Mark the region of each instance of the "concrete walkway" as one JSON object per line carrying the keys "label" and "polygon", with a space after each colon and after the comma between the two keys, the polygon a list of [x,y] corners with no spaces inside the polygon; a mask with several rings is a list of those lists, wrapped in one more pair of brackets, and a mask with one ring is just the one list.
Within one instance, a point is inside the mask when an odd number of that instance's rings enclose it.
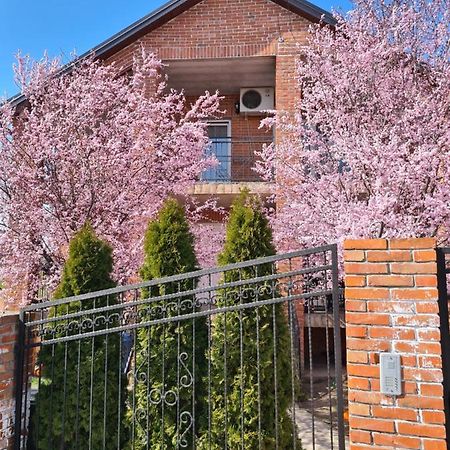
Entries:
{"label": "concrete walkway", "polygon": [[314,435],[313,432],[313,425],[312,414],[308,411],[298,406],[295,407],[295,420],[298,432],[298,436],[302,442],[302,450],[335,450],[339,449],[338,442],[337,429],[333,426],[333,436],[331,439],[330,426],[319,418],[315,416],[314,425]]}

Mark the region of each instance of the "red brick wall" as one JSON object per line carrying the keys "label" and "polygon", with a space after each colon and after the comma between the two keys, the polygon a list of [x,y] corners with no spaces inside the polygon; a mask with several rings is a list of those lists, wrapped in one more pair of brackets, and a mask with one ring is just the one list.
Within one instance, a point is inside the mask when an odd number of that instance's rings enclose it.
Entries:
{"label": "red brick wall", "polygon": [[14,409],[15,405],[14,398],[15,393],[14,376],[15,367],[14,350],[14,346],[17,338],[18,326],[18,318],[17,314],[0,316],[0,449],[8,449],[12,448],[12,442],[14,418]]}
{"label": "red brick wall", "polygon": [[283,54],[291,52],[293,44],[305,44],[307,32],[310,22],[306,19],[285,9],[269,0],[204,0],[165,24],[149,33],[135,43],[117,53],[111,59],[116,61],[125,66],[130,64],[130,57],[135,49],[142,43],[148,48],[156,52],[161,59],[191,59],[263,56]]}
{"label": "red brick wall", "polygon": [[277,110],[292,110],[294,99],[293,91],[296,87],[294,74],[297,45],[306,45],[307,41],[308,29],[311,24],[307,19],[283,8],[269,0],[204,0],[160,27],[150,32],[139,40],[118,52],[107,61],[116,61],[120,66],[127,67],[131,65],[132,55],[141,44],[164,60],[183,59],[230,58],[260,56],[276,56],[276,88],[275,97]]}
{"label": "red brick wall", "polygon": [[[347,359],[350,437],[350,450],[375,449],[399,449],[442,450],[446,449],[445,437],[442,366],[438,306],[436,255],[434,239],[403,239],[393,240],[376,239],[372,240],[347,240],[344,247],[346,293]],[[379,363],[379,353],[388,351],[401,354],[403,395],[396,398],[380,394]]]}
{"label": "red brick wall", "polygon": [[[261,116],[255,116],[236,113],[234,106],[236,102],[239,102],[239,93],[232,95],[222,95],[223,99],[221,100],[219,109],[224,112],[217,117],[218,120],[231,120],[231,134],[233,138],[241,139],[243,138],[254,137],[258,139],[270,139],[272,136],[272,132],[265,129],[260,129],[259,127],[261,120]],[[187,104],[191,103],[195,101],[196,97],[187,97]]]}
{"label": "red brick wall", "polygon": [[299,93],[295,76],[296,53],[293,51],[291,55],[281,55],[276,58],[276,71],[275,88],[276,106],[278,110],[292,112],[294,109],[296,102],[299,98],[298,93]]}

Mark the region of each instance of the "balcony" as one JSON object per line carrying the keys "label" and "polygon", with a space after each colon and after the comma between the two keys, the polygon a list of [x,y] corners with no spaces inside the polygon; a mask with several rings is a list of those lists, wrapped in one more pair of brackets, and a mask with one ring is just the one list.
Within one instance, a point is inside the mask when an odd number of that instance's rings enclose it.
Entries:
{"label": "balcony", "polygon": [[258,157],[255,153],[260,151],[264,145],[268,145],[272,143],[272,138],[263,137],[249,138],[216,137],[211,139],[210,144],[207,150],[207,155],[212,155],[216,157],[218,161],[217,165],[207,170],[201,175],[201,183],[257,183],[264,182],[260,175],[253,170],[258,159]]}

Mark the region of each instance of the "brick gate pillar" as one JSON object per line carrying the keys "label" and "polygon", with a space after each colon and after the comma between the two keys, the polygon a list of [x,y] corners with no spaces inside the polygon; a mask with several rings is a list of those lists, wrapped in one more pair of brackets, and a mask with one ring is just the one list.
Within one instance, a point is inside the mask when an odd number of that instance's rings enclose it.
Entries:
{"label": "brick gate pillar", "polygon": [[9,450],[13,448],[14,419],[15,409],[15,385],[14,381],[15,369],[15,365],[14,348],[16,344],[18,336],[18,313],[9,313],[0,316],[0,448]]}
{"label": "brick gate pillar", "polygon": [[[443,393],[443,376],[440,337],[435,240],[430,238],[417,239],[398,239],[348,240],[344,243],[348,386],[350,441],[350,450],[377,449],[447,450]],[[381,352],[394,352],[401,355],[402,396],[394,397],[381,394],[379,356]]]}

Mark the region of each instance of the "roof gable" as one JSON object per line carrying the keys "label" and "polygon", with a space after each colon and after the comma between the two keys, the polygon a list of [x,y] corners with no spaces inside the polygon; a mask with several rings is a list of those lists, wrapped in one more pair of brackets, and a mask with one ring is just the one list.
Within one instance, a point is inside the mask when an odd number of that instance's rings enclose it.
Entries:
{"label": "roof gable", "polygon": [[[171,20],[203,0],[171,0],[159,8],[150,13],[92,49],[88,53],[93,52],[99,57],[105,59],[151,31],[157,28]],[[273,2],[285,8],[314,22],[319,23],[322,19],[325,24],[335,24],[335,20],[330,13],[305,0],[270,0]]]}
{"label": "roof gable", "polygon": [[[81,59],[90,54],[94,54],[98,58],[105,60],[152,31],[162,26],[204,0],[171,0],[159,8],[112,36],[108,39],[83,54],[77,59]],[[306,0],[268,0],[288,10],[313,22],[319,23],[321,21],[327,24],[335,25],[335,21],[330,13],[314,5]],[[13,106],[20,105],[25,99],[23,95],[19,94],[9,100]],[[73,65],[77,62],[75,60],[62,68],[62,72],[70,71]]]}

